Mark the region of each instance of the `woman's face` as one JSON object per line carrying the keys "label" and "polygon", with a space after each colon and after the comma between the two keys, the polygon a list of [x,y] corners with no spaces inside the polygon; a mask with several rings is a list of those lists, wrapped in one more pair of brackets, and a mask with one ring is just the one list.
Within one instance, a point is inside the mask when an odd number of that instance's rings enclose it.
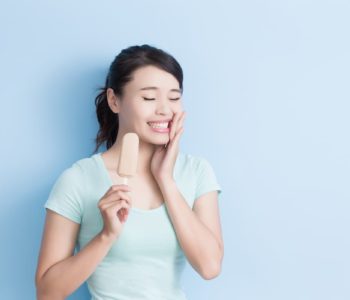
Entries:
{"label": "woman's face", "polygon": [[134,132],[138,134],[140,141],[157,145],[166,144],[169,140],[169,122],[172,120],[176,113],[182,111],[182,102],[181,93],[177,79],[171,74],[156,67],[152,66],[148,66],[137,69],[133,74],[133,79],[126,84],[124,88],[123,99],[117,99],[117,104],[119,108],[119,133],[124,134],[128,132]]}

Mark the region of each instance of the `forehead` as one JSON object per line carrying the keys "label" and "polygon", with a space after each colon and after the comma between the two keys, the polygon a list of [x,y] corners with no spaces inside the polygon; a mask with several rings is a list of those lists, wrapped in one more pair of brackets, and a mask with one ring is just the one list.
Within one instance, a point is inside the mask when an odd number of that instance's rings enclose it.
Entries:
{"label": "forehead", "polygon": [[135,70],[132,74],[132,80],[127,84],[129,88],[136,91],[141,89],[145,87],[156,87],[160,89],[170,90],[175,89],[179,89],[179,83],[175,77],[171,74],[163,70],[153,66],[146,66]]}

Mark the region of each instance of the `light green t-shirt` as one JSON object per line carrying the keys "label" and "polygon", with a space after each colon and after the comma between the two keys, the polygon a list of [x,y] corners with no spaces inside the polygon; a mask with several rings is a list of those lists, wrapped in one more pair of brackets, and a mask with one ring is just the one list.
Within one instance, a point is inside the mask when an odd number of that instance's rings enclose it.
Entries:
{"label": "light green t-shirt", "polygon": [[[176,234],[167,211],[166,204],[163,203],[160,207],[148,210],[132,207],[121,234],[99,265],[88,279],[87,284],[93,300],[183,300],[187,299],[180,282],[182,273],[187,260],[178,241]],[[100,152],[89,157],[78,160],[62,172],[56,181],[44,206],[81,225],[77,242],[78,252],[103,229],[103,220],[97,205],[99,201],[113,183],[102,159]],[[174,168],[173,177],[180,191],[187,203],[191,208],[198,197],[207,192],[217,190],[220,196],[221,190],[212,167],[206,159],[179,152]]]}

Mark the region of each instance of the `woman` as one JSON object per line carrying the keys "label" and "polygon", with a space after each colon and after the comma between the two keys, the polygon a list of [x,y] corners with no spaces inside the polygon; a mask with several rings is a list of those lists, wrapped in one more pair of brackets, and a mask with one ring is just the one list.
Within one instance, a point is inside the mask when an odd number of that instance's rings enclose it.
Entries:
{"label": "woman", "polygon": [[[179,152],[179,142],[183,129],[185,113],[182,108],[182,70],[178,62],[168,53],[148,45],[124,48],[111,64],[105,86],[95,100],[97,116],[100,127],[96,140],[95,155],[77,161],[63,172],[55,183],[45,205],[47,213],[36,275],[37,299],[65,299],[87,280],[88,287],[93,299],[187,299],[180,285],[180,277],[187,260],[204,279],[212,279],[220,273],[223,256],[223,245],[218,205],[218,195],[221,191],[211,165],[203,158]],[[122,136],[128,132],[136,132],[140,140],[137,174],[129,180],[129,185],[123,185],[117,171]],[[98,149],[105,141],[107,152],[96,153]],[[79,251],[74,255],[76,243]]]}

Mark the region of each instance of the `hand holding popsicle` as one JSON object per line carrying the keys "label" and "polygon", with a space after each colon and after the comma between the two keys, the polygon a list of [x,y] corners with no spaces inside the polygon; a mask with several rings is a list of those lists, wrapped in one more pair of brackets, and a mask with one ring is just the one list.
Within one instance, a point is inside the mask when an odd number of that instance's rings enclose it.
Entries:
{"label": "hand holding popsicle", "polygon": [[[127,213],[130,208],[132,204],[132,199],[125,193],[131,191],[131,188],[125,185],[112,185],[108,190],[105,195],[101,198],[98,204],[103,220],[104,224],[102,232],[106,235],[114,239],[118,237],[122,231],[123,225],[126,221],[127,217]],[[118,216],[116,219],[116,215]]]}
{"label": "hand holding popsicle", "polygon": [[126,192],[130,192],[131,188],[127,184],[128,179],[136,174],[138,157],[139,137],[134,133],[128,133],[123,136],[117,173],[123,178],[123,184],[115,185],[111,186],[99,203],[99,207],[104,220],[104,225],[103,232],[109,236],[116,237],[120,235],[124,223],[126,222],[129,211],[131,209],[132,201],[130,197]]}

